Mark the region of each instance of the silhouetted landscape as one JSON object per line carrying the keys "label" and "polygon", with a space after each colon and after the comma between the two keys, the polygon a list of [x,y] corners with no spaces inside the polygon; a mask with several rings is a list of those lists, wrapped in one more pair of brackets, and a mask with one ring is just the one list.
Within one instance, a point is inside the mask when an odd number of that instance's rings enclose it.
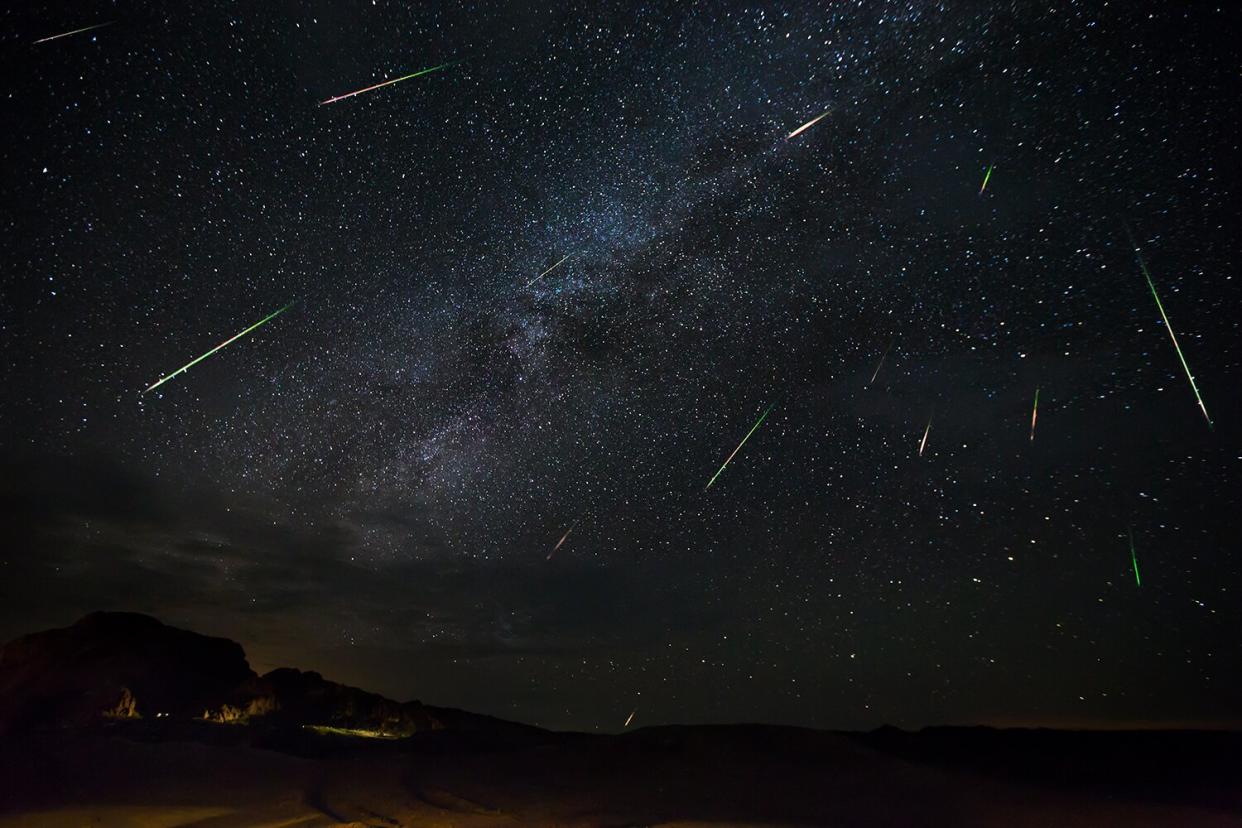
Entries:
{"label": "silhouetted landscape", "polygon": [[92,613],[68,628],[35,633],[7,643],[0,655],[0,826],[353,826],[922,825],[1221,826],[1242,825],[1242,733],[1176,731],[1112,732],[930,728],[914,733],[888,728],[856,734],[759,725],[645,727],[610,736],[556,732],[416,701],[398,702],[285,667],[259,677],[251,671],[240,644],[163,625],[152,617],[126,613]]}

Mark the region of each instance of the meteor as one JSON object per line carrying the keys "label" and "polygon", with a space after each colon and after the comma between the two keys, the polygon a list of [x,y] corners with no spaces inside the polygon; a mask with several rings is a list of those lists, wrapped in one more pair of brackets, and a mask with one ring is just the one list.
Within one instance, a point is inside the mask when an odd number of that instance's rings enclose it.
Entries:
{"label": "meteor", "polygon": [[628,727],[632,721],[636,713],[636,710],[633,710],[627,719],[623,727]]}
{"label": "meteor", "polygon": [[710,488],[719,476],[753,433],[761,425],[775,405],[775,401],[766,409],[758,420],[718,470],[709,481],[705,487],[705,491]]}
{"label": "meteor", "polygon": [[1129,532],[1130,549],[1132,557],[1132,562],[1134,573],[1136,580],[1136,585],[1141,586],[1141,581],[1137,562],[1132,529]]}
{"label": "meteor", "polygon": [[547,556],[546,560],[551,560],[553,555],[564,543],[576,524],[576,523],[569,527]]}
{"label": "meteor", "polygon": [[1033,442],[1035,434],[1039,393],[1039,388],[1037,387],[1035,391],[1034,403],[1033,407],[1031,420],[1030,439]]}
{"label": "meteor", "polygon": [[85,27],[43,38],[33,41],[34,45],[93,30],[111,25],[116,21],[110,21]]}
{"label": "meteor", "polygon": [[889,344],[886,348],[875,370],[871,379],[868,384],[870,386],[875,381],[887,355],[892,346],[893,342],[891,340]]}
{"label": "meteor", "polygon": [[990,177],[995,166],[990,164],[985,174],[979,194],[981,195],[983,194],[990,179]]}
{"label": "meteor", "polygon": [[921,457],[923,454],[930,430],[932,419],[929,418],[929,420],[920,444],[918,456]]}
{"label": "meteor", "polygon": [[787,135],[787,140],[791,139],[809,128],[827,116],[830,112],[827,111],[802,125]]}
{"label": "meteor", "polygon": [[144,394],[149,392],[182,373],[228,345],[266,323],[282,313],[295,303],[291,302],[258,322],[225,341],[179,369],[159,380],[144,390]]}
{"label": "meteor", "polygon": [[320,106],[330,104],[351,97],[404,81],[449,67],[462,61],[458,60],[423,69],[407,75],[386,81],[361,89],[330,98],[320,102]]}
{"label": "meteor", "polygon": [[1154,283],[1138,246],[1128,226],[1124,226],[1133,248],[1141,270],[1145,277],[1148,285],[1188,380],[1200,408],[1209,428],[1213,428],[1213,423],[1207,411],[1194,378],[1189,368],[1155,287]]}
{"label": "meteor", "polygon": [[552,265],[528,282],[525,287],[528,288],[541,279],[546,275],[558,267],[574,254],[572,253],[564,255],[564,257]]}

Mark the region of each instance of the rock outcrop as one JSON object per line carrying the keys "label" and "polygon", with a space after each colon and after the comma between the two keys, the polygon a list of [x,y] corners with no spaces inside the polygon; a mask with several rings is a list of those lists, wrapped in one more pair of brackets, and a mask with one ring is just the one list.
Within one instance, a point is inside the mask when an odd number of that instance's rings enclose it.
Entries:
{"label": "rock outcrop", "polygon": [[260,698],[267,697],[274,699],[284,717],[303,724],[327,726],[375,733],[394,737],[407,736],[417,732],[440,729],[443,725],[419,702],[399,703],[366,691],[329,681],[316,672],[304,672],[290,668],[279,668],[252,683]]}
{"label": "rock outcrop", "polygon": [[32,634],[13,640],[0,649],[0,734],[15,727],[44,725],[73,726],[97,721],[105,714],[122,719],[164,713],[173,716],[189,716],[230,696],[236,687],[255,677],[240,645],[227,639],[209,637],[165,625],[140,613],[92,613],[69,627]]}
{"label": "rock outcrop", "polygon": [[[418,702],[400,703],[369,692],[326,680],[320,674],[283,667],[260,677],[251,670],[240,645],[227,639],[209,637],[165,625],[153,618],[135,613],[91,613],[71,626],[17,638],[0,649],[0,734],[32,726],[75,727],[109,721],[140,719],[198,720],[222,724],[327,728],[395,738],[445,727],[437,713]],[[444,711],[446,716],[461,715],[458,711]]]}
{"label": "rock outcrop", "polygon": [[115,705],[104,710],[102,714],[104,718],[115,720],[134,719],[141,718],[136,699],[128,688],[122,688],[121,696]]}

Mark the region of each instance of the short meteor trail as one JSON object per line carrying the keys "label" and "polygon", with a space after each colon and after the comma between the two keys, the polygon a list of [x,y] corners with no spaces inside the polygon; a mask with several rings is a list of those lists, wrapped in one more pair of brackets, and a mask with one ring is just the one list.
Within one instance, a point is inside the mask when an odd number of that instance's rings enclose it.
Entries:
{"label": "short meteor trail", "polygon": [[546,275],[558,267],[569,258],[573,255],[573,253],[569,253],[535,277],[524,286],[528,288],[541,279]]}
{"label": "short meteor trail", "polygon": [[994,168],[994,165],[989,165],[982,183],[979,193],[981,195],[983,194],[990,179],[990,177]]}
{"label": "short meteor trail", "polygon": [[110,21],[85,27],[62,33],[36,40],[32,43],[38,44],[101,28],[111,25],[116,21]]}
{"label": "short meteor trail", "polygon": [[446,68],[462,62],[458,60],[423,69],[407,75],[386,81],[361,89],[330,98],[320,102],[319,106],[330,104],[354,96],[368,92]]}
{"label": "short meteor trail", "polygon": [[225,341],[179,369],[159,380],[144,390],[144,394],[149,392],[182,373],[228,345],[266,323],[282,313],[295,303],[291,302],[258,322]]}
{"label": "short meteor trail", "polygon": [[1213,427],[1212,421],[1207,411],[1194,378],[1189,368],[1155,287],[1154,283],[1138,246],[1128,226],[1124,226],[1133,248],[1141,270],[1145,277],[1158,309],[1161,315],[1174,347],[1202,413],[1209,427]]}
{"label": "short meteor trail", "polygon": [[758,428],[763,422],[774,407],[776,403],[774,402],[766,409],[739,444],[728,457],[717,472],[712,477],[705,487],[705,491],[711,487],[719,476],[727,466],[749,438]]}
{"label": "short meteor trail", "polygon": [[623,727],[628,727],[632,721],[636,713],[636,710],[633,710],[627,719]]}
{"label": "short meteor trail", "polygon": [[930,430],[932,420],[930,417],[920,444],[918,456],[921,457],[923,454]]}
{"label": "short meteor trail", "polygon": [[564,543],[576,525],[576,523],[569,527],[547,556],[546,560],[550,560],[555,553]]}
{"label": "short meteor trail", "polygon": [[891,340],[889,344],[886,348],[868,384],[870,386],[878,376],[878,374],[881,369],[887,355],[892,346],[893,342]]}
{"label": "short meteor trail", "polygon": [[802,125],[787,135],[787,140],[791,139],[809,128],[827,116],[830,112],[827,111]]}
{"label": "short meteor trail", "polygon": [[1034,403],[1032,413],[1031,421],[1030,440],[1033,442],[1035,434],[1039,394],[1039,388],[1037,387],[1035,391]]}
{"label": "short meteor trail", "polygon": [[1135,548],[1132,530],[1130,530],[1129,533],[1130,549],[1132,557],[1132,562],[1134,573],[1136,580],[1136,585],[1141,586],[1141,581],[1139,573],[1139,569],[1137,563]]}

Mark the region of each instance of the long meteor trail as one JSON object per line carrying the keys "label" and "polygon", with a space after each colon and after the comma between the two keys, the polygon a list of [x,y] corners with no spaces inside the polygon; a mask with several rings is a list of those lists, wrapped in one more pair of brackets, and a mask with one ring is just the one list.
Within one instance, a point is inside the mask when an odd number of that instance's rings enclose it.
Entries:
{"label": "long meteor trail", "polygon": [[1132,557],[1132,564],[1134,573],[1136,580],[1136,585],[1141,586],[1141,580],[1137,563],[1136,554],[1132,530],[1130,530],[1129,533],[1130,549]]}
{"label": "long meteor trail", "polygon": [[524,286],[528,288],[537,282],[549,273],[554,270],[574,254],[573,253],[569,253],[535,277]]}
{"label": "long meteor trail", "polygon": [[38,44],[90,31],[112,25],[115,20],[103,23],[89,26],[58,34],[36,40],[32,43]]}
{"label": "long meteor trail", "polygon": [[808,129],[827,116],[830,112],[826,111],[824,113],[812,119],[788,134],[786,140],[791,139]]}
{"label": "long meteor trail", "polygon": [[423,69],[407,75],[386,81],[361,89],[330,98],[320,102],[320,106],[329,104],[358,95],[446,68],[462,62],[458,60]]}
{"label": "long meteor trail", "polygon": [[245,336],[257,328],[263,325],[282,313],[295,303],[291,302],[258,322],[218,345],[179,369],[159,380],[144,390],[143,394],[148,393],[168,381],[182,373],[233,342]]}
{"label": "long meteor trail", "polygon": [[705,491],[711,487],[719,476],[753,433],[757,430],[775,406],[775,401],[766,409],[757,421],[746,435],[724,462],[718,471],[712,477],[705,487]]}
{"label": "long meteor trail", "polygon": [[1214,426],[1208,413],[1194,378],[1189,368],[1161,301],[1156,290],[1154,283],[1138,246],[1128,226],[1123,225],[1134,250],[1140,268],[1146,279],[1148,285],[1188,380],[1200,408],[1209,428]]}
{"label": "long meteor trail", "polygon": [[922,457],[931,427],[932,420],[930,417],[919,447],[918,457]]}

